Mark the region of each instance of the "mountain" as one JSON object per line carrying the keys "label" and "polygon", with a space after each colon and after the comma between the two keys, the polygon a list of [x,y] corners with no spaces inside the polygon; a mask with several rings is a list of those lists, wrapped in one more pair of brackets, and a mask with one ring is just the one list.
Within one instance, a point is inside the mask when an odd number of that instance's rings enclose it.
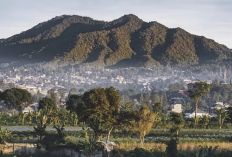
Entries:
{"label": "mountain", "polygon": [[100,21],[87,17],[83,17],[75,15],[71,16],[65,15],[57,17],[45,22],[41,23],[30,29],[17,35],[15,35],[7,39],[0,39],[0,62],[17,61],[23,63],[47,62],[63,66],[84,64],[90,66],[102,66],[106,67],[115,66],[144,66],[173,65],[198,65],[213,61],[222,61],[230,58],[232,53],[230,49],[212,40],[201,36],[193,35],[180,28],[171,29],[157,22],[145,22],[133,14],[125,15],[120,18],[110,22]]}

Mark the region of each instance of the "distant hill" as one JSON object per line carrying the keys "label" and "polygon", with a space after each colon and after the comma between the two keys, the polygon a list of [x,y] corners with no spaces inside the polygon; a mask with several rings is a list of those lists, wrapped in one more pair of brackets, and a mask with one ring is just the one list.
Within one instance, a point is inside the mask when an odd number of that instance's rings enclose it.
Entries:
{"label": "distant hill", "polygon": [[27,62],[47,62],[56,63],[64,66],[85,64],[91,66],[102,66],[106,67],[113,66],[143,66],[172,65],[180,65],[201,64],[212,61],[221,61],[231,57],[231,50],[225,46],[205,37],[193,35],[180,28],[171,29],[157,22],[145,22],[133,14],[129,14],[110,22],[98,21],[88,17],[74,16],[63,15],[42,23],[24,32],[6,39],[0,40],[0,62],[12,61]]}

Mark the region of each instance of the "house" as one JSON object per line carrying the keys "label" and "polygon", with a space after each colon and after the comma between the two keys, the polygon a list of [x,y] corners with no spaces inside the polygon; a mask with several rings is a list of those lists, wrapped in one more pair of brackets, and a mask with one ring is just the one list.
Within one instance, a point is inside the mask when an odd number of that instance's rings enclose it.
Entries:
{"label": "house", "polygon": [[31,106],[25,107],[22,109],[22,113],[26,113],[39,111],[38,110],[38,103],[34,103],[34,104],[29,105]]}
{"label": "house", "polygon": [[214,105],[209,108],[209,113],[211,114],[215,114],[216,112],[216,110],[220,109],[224,109],[230,107],[230,105],[226,103],[220,102],[216,102]]}
{"label": "house", "polygon": [[184,100],[188,98],[188,92],[183,90],[178,90],[180,91],[173,91],[169,92],[169,98],[170,100],[168,101],[182,100]]}
{"label": "house", "polygon": [[[191,110],[185,113],[185,118],[194,118],[195,116],[195,109],[194,109],[192,110]],[[197,109],[196,117],[197,116],[203,117],[205,115],[209,115],[209,113],[204,111],[200,109]]]}
{"label": "house", "polygon": [[167,114],[170,114],[170,112],[182,113],[182,104],[172,104],[170,108],[168,109]]}

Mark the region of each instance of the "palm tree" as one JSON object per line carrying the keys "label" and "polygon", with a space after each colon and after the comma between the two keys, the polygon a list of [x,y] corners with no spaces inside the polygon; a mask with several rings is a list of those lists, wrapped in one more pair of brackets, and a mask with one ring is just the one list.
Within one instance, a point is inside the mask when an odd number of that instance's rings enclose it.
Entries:
{"label": "palm tree", "polygon": [[219,126],[220,130],[221,129],[226,119],[230,117],[229,116],[225,109],[223,108],[219,109],[216,109],[216,113],[218,117],[219,123],[220,128]]}
{"label": "palm tree", "polygon": [[195,102],[195,126],[196,128],[197,120],[197,115],[198,103],[201,98],[206,96],[209,92],[211,87],[211,85],[206,82],[195,82],[197,83],[193,84],[192,88],[190,88],[188,92],[189,92],[189,94],[190,98],[194,100]]}

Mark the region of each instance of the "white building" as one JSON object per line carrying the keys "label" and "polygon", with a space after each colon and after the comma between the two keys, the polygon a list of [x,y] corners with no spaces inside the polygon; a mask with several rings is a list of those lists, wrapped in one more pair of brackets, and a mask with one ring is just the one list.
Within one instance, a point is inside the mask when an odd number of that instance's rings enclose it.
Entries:
{"label": "white building", "polygon": [[[195,109],[188,112],[185,113],[185,118],[194,118],[195,116],[195,110]],[[204,115],[208,115],[210,114],[200,109],[197,109],[197,111],[196,116],[199,117],[197,116],[203,117]]]}
{"label": "white building", "polygon": [[22,109],[22,113],[26,113],[39,111],[38,110],[38,103],[34,103],[34,104],[29,105],[31,106],[25,107]]}
{"label": "white building", "polygon": [[170,114],[170,112],[182,113],[182,104],[172,104],[171,107],[167,112],[167,114]]}

